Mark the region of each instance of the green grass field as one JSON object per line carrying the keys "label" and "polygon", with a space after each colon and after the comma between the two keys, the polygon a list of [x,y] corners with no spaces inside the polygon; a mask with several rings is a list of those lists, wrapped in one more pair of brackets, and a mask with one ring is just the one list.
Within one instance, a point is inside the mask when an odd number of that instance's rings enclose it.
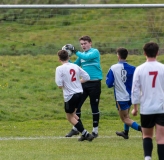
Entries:
{"label": "green grass field", "polygon": [[[91,142],[86,141],[82,142],[77,141],[78,136],[70,138],[65,138],[64,136],[68,131],[71,127],[66,120],[37,120],[22,122],[1,122],[0,144],[0,149],[1,159],[12,160],[49,160],[81,160],[85,159],[94,160],[128,160],[126,159],[135,160],[139,160],[143,159],[142,141],[141,134],[142,133],[131,130],[130,133],[130,139],[126,140],[122,138],[115,135],[115,131],[123,128],[121,120],[109,120],[101,119],[100,123],[99,132],[99,137]],[[84,124],[87,129],[91,131],[91,120],[84,120]],[[153,156],[153,160],[157,159],[156,149],[156,145],[154,145]]]}
{"label": "green grass field", "polygon": [[[0,105],[0,142],[1,144],[0,149],[1,159],[12,160],[55,160],[72,160],[76,159],[83,160],[81,159],[98,160],[125,160],[129,159],[134,160],[138,160],[143,159],[143,154],[141,133],[131,129],[130,134],[130,140],[125,140],[115,135],[115,131],[119,131],[123,130],[123,125],[120,119],[119,119],[115,105],[113,94],[113,89],[108,89],[105,84],[105,76],[109,68],[112,64],[117,63],[117,58],[115,54],[106,54],[101,56],[101,60],[104,77],[102,81],[102,91],[100,103],[100,108],[101,116],[99,130],[99,137],[92,142],[77,142],[78,137],[72,138],[64,138],[65,134],[73,127],[66,121],[63,105],[63,97],[62,92],[55,84],[54,80],[55,68],[60,64],[57,59],[57,55],[43,55],[33,56],[29,55],[23,56],[0,56],[0,70],[1,74],[0,93],[1,102]],[[85,127],[90,133],[92,130],[92,118],[88,99],[83,106],[82,111],[82,119]],[[129,55],[127,62],[136,66],[145,61],[145,57],[143,56]],[[154,145],[153,155],[153,159],[157,159],[156,149],[156,145]],[[160,55],[157,59],[161,62],[164,62],[164,56]],[[135,117],[130,116],[139,123],[139,115]],[[76,57],[74,55],[72,59],[73,61]]]}
{"label": "green grass field", "polygon": [[[0,105],[0,117],[1,121],[18,121],[37,120],[44,119],[48,120],[57,119],[65,119],[65,115],[63,112],[63,97],[62,90],[58,89],[54,81],[55,71],[56,66],[60,65],[60,64],[56,55],[43,55],[33,56],[29,55],[23,56],[0,56],[0,70],[1,74],[0,93],[1,102]],[[102,113],[102,117],[106,119],[112,119],[116,117],[117,113],[114,107],[115,105],[113,93],[113,89],[107,89],[105,82],[105,77],[110,66],[117,62],[117,58],[115,54],[107,54],[101,56],[101,60],[104,79],[102,81],[102,91],[100,103],[100,108]],[[128,61],[130,63],[136,65],[146,60],[145,59],[144,56],[140,56],[132,55],[134,56],[129,56]],[[83,112],[83,117],[88,118],[91,113],[88,100],[84,105]],[[71,60],[73,60],[77,57],[73,56]],[[161,55],[161,60],[163,57]]]}
{"label": "green grass field", "polygon": [[[142,138],[141,133],[130,129],[130,137],[127,141],[115,135],[115,131],[123,131],[123,124],[118,115],[115,105],[113,93],[113,89],[108,89],[105,84],[105,77],[108,70],[111,65],[118,62],[115,54],[103,54],[106,53],[115,53],[107,49],[115,49],[118,45],[125,46],[130,49],[142,48],[144,43],[151,40],[163,42],[163,9],[155,9],[100,9],[98,12],[94,9],[87,10],[83,9],[79,10],[46,10],[42,9],[38,10],[12,10],[1,9],[0,12],[1,25],[0,30],[1,33],[0,42],[0,100],[0,159],[7,160],[103,160],[143,160]],[[60,64],[56,55],[56,51],[60,49],[62,45],[69,42],[74,44],[78,49],[79,45],[78,38],[84,34],[89,34],[93,39],[93,46],[101,50],[101,61],[104,77],[102,81],[102,91],[100,103],[100,109],[101,115],[99,129],[99,137],[91,142],[77,142],[78,136],[71,138],[65,138],[65,134],[73,127],[67,122],[63,107],[63,97],[62,90],[58,89],[54,81],[55,69]],[[92,130],[92,117],[88,98],[82,108],[82,120],[85,127],[90,133]],[[128,0],[109,0],[105,1],[99,0],[94,1],[84,0],[80,0],[76,2],[89,4],[93,3],[128,4],[140,4],[149,3],[149,0],[135,0],[132,2]],[[145,61],[145,57],[139,53],[136,55],[129,55],[127,61],[131,64],[137,66]],[[0,0],[1,4],[24,4],[23,0],[12,1],[8,0],[4,1]],[[37,0],[38,4],[43,4],[53,3],[50,0]],[[154,143],[153,156],[153,160],[157,160],[156,145]],[[164,54],[157,57],[160,62],[164,63]],[[151,3],[163,3],[163,0],[152,0]],[[136,121],[140,124],[139,115],[136,117],[131,117]],[[27,3],[34,4],[31,0]],[[61,0],[55,2],[61,4]],[[75,60],[75,55],[71,60]]]}

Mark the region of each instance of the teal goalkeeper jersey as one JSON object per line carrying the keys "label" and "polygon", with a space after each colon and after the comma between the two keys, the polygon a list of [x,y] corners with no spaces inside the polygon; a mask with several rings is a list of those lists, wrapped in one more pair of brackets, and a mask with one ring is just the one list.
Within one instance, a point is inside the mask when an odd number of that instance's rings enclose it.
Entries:
{"label": "teal goalkeeper jersey", "polygon": [[90,48],[88,51],[82,52],[77,51],[76,54],[78,57],[74,63],[77,64],[77,65],[82,67],[82,69],[83,69],[89,74],[91,82],[93,80],[102,80],[103,77],[102,72],[101,66],[100,63],[100,54],[98,50],[94,48]]}

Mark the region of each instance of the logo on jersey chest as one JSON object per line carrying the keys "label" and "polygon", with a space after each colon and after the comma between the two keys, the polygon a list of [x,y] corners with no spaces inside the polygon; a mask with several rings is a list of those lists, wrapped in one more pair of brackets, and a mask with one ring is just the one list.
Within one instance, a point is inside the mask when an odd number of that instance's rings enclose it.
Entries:
{"label": "logo on jersey chest", "polygon": [[83,62],[87,62],[83,59],[81,59],[81,63]]}

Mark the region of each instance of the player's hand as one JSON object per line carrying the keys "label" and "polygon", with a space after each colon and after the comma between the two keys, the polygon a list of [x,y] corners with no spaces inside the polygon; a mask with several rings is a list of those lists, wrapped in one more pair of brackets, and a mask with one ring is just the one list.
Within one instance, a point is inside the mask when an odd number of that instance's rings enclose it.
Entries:
{"label": "player's hand", "polygon": [[66,49],[70,50],[74,53],[76,53],[77,50],[75,48],[72,44],[68,44],[64,47],[66,47]]}
{"label": "player's hand", "polygon": [[134,109],[131,111],[131,112],[133,116],[137,116],[138,110]]}

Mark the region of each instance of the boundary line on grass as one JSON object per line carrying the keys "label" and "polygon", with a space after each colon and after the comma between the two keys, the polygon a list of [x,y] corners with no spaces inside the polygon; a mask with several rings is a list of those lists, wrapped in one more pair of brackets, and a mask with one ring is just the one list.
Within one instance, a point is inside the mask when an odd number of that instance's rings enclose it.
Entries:
{"label": "boundary line on grass", "polygon": [[[5,141],[12,140],[39,140],[54,139],[66,139],[79,138],[79,136],[77,137],[78,136],[74,137],[69,137],[55,136],[39,136],[37,137],[0,137],[0,141],[4,141],[7,140]],[[100,139],[109,139],[119,137],[117,136],[100,136],[96,138],[97,140],[97,138]],[[142,136],[130,136],[130,140],[132,138],[142,138]],[[120,138],[122,138],[121,136]]]}

